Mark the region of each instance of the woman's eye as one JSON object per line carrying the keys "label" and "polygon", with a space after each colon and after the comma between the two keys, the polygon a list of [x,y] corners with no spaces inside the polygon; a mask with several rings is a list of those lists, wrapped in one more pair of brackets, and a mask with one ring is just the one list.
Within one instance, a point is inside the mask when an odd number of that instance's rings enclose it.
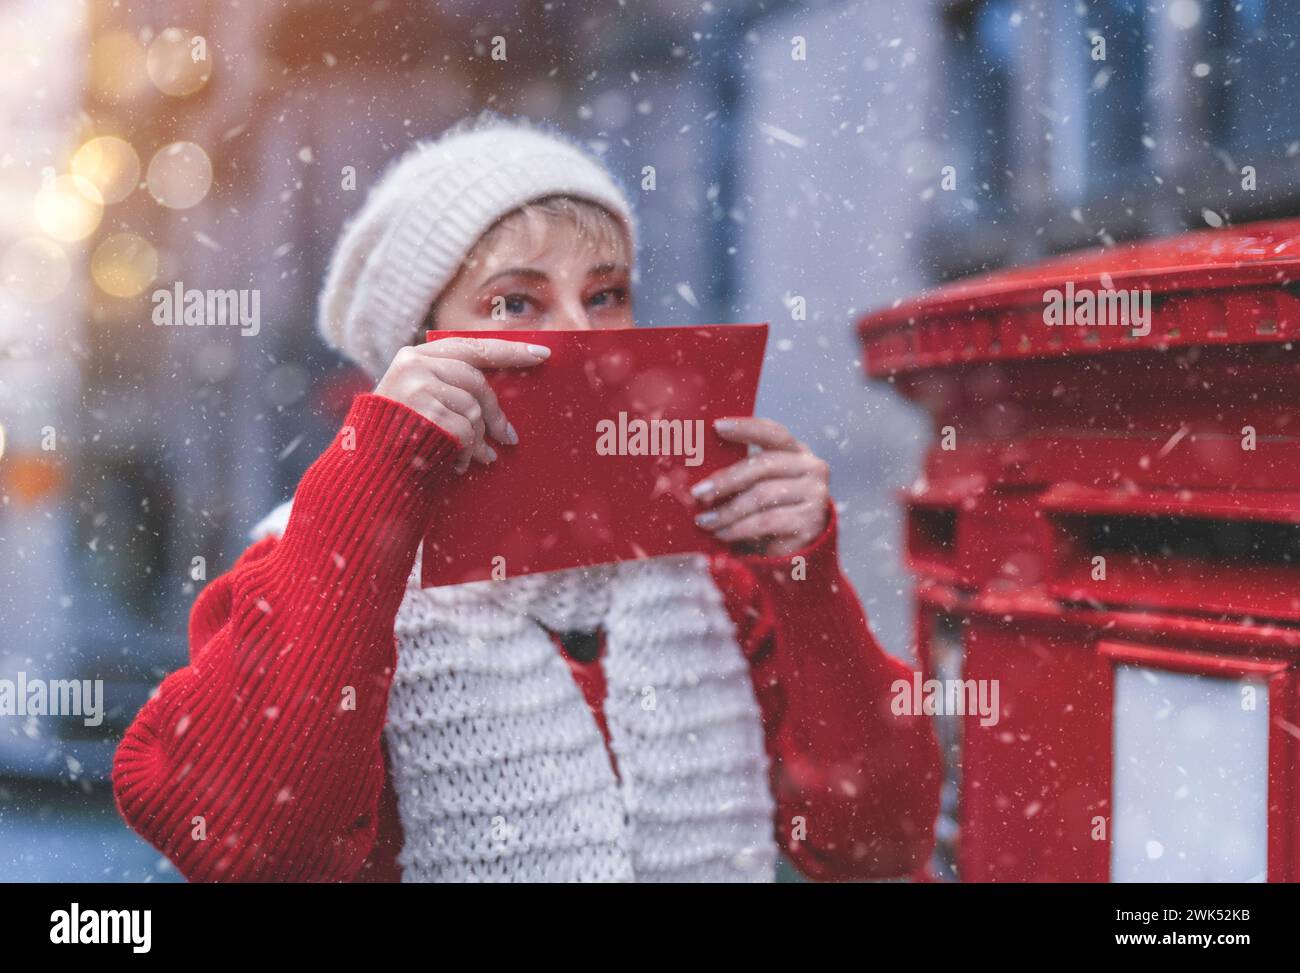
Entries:
{"label": "woman's eye", "polygon": [[594,295],[590,299],[590,303],[594,306],[619,305],[625,302],[627,295],[627,289],[622,287],[606,288]]}
{"label": "woman's eye", "polygon": [[493,303],[500,307],[506,314],[519,315],[526,313],[533,302],[527,295],[519,294],[508,294],[501,297]]}

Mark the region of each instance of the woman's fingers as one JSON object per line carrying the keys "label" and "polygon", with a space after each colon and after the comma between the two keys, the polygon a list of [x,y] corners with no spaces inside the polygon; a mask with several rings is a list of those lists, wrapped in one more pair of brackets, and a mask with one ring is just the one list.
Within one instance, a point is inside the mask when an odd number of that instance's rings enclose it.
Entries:
{"label": "woman's fingers", "polygon": [[504,414],[481,368],[528,367],[542,363],[551,353],[547,347],[523,342],[489,338],[455,337],[400,349],[374,391],[416,410],[454,435],[463,448],[456,458],[456,471],[463,472],[473,460],[488,464],[496,458],[496,451],[485,442],[488,434],[508,446],[518,443],[518,435]]}
{"label": "woman's fingers", "polygon": [[474,426],[461,413],[449,406],[430,391],[426,391],[425,395],[415,402],[414,408],[455,437],[463,450],[469,450],[473,448],[478,439]]}
{"label": "woman's fingers", "polygon": [[753,514],[772,508],[805,502],[813,491],[812,486],[801,477],[779,477],[760,481],[739,493],[729,501],[696,516],[695,520],[698,525],[714,531],[723,531]]}
{"label": "woman's fingers", "polygon": [[453,431],[463,447],[457,455],[454,467],[456,472],[463,473],[483,442],[485,427],[477,400],[467,391],[432,377],[425,382],[424,393],[428,403],[422,411],[449,431]]}
{"label": "woman's fingers", "polygon": [[720,437],[729,441],[756,445],[764,449],[777,450],[798,450],[804,448],[785,426],[773,420],[759,417],[728,417],[716,420],[713,427]]}
{"label": "woman's fingers", "polygon": [[435,379],[430,390],[433,397],[441,402],[448,410],[468,423],[471,429],[470,438],[473,444],[460,452],[455,465],[456,472],[463,473],[474,460],[489,466],[497,457],[497,453],[487,441],[485,436],[486,426],[481,406],[473,394],[460,387]]}
{"label": "woman's fingers", "polygon": [[[805,502],[758,510],[739,519],[730,526],[715,533],[716,538],[729,543],[748,541],[764,541],[769,553],[781,553],[772,549],[772,540],[800,540],[808,530],[807,526],[818,512],[813,504]],[[800,544],[794,543],[793,549],[798,551]]]}
{"label": "woman's fingers", "polygon": [[715,428],[724,439],[758,448],[743,460],[717,471],[690,489],[698,502],[711,508],[698,515],[695,522],[726,543],[752,542],[769,555],[800,550],[824,528],[829,490],[829,466],[777,422],[757,417],[739,417],[716,421]]}
{"label": "woman's fingers", "polygon": [[[472,367],[459,362],[446,362],[433,365],[434,374],[428,381],[429,393],[466,419],[473,426],[475,442],[483,439],[488,428],[488,414],[483,405],[480,391],[466,386],[475,384],[464,376],[450,379],[443,373],[447,368],[460,367],[474,373],[487,386],[480,373]],[[499,413],[494,396],[491,401],[491,409]]]}
{"label": "woman's fingers", "polygon": [[452,337],[434,340],[414,347],[422,353],[432,357],[457,359],[479,368],[528,367],[544,361],[551,353],[545,346],[523,342],[491,338]]}
{"label": "woman's fingers", "polygon": [[691,488],[692,495],[702,504],[711,504],[717,500],[737,493],[762,480],[775,477],[812,476],[828,480],[828,465],[812,453],[801,448],[798,452],[779,449],[764,450],[717,471]]}
{"label": "woman's fingers", "polygon": [[458,455],[454,467],[456,473],[463,474],[468,468],[475,460],[486,466],[495,461],[497,455],[494,449],[485,441],[481,441],[471,450],[464,450]]}
{"label": "woman's fingers", "polygon": [[[510,445],[517,443],[517,435],[500,406],[497,396],[479,367],[460,359],[447,357],[430,359],[433,371],[441,380],[464,390],[477,399],[477,406],[488,431],[500,442]],[[521,345],[517,342],[502,342],[507,345]],[[533,359],[531,364],[537,364],[539,360]]]}

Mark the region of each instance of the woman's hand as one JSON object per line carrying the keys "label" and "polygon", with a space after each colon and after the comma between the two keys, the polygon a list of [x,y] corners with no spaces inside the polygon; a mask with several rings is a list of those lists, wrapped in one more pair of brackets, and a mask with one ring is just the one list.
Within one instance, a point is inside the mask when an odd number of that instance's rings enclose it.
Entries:
{"label": "woman's hand", "polygon": [[724,440],[760,447],[745,459],[720,470],[691,488],[698,502],[711,508],[697,516],[696,522],[723,541],[748,544],[753,550],[766,555],[794,554],[820,535],[826,526],[829,495],[829,466],[780,424],[771,420],[751,416],[715,420],[715,429]]}
{"label": "woman's hand", "polygon": [[488,433],[500,443],[515,445],[519,438],[503,412],[481,369],[511,367],[523,368],[539,364],[549,356],[551,350],[539,345],[493,338],[452,337],[400,349],[374,392],[408,406],[456,437],[462,446],[455,463],[456,473],[463,473],[474,459],[487,466],[498,456],[486,440]]}

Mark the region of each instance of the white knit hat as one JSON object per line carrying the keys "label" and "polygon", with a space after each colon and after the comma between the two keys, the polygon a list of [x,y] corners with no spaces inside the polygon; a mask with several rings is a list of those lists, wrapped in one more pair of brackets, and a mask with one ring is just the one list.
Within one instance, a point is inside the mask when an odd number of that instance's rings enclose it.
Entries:
{"label": "white knit hat", "polygon": [[362,209],[350,220],[335,249],[319,301],[318,326],[327,343],[379,379],[399,349],[413,341],[421,321],[482,234],[505,214],[537,198],[560,193],[588,200],[608,209],[625,227],[633,254],[636,246],[636,222],[628,198],[608,170],[568,137],[523,119],[512,120],[487,112],[456,124],[435,141],[420,142],[388,168],[370,192]]}

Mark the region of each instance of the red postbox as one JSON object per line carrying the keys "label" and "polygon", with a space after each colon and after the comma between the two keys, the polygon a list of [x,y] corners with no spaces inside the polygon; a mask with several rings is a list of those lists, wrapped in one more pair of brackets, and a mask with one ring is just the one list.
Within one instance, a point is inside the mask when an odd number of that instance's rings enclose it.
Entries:
{"label": "red postbox", "polygon": [[937,434],[917,482],[905,492],[907,563],[916,576],[916,650],[949,760],[937,870],[967,881],[1293,881],[1300,873],[1300,437],[1300,219],[1215,230],[1070,255],[949,285],[860,321],[867,373],[891,383],[930,413]]}

